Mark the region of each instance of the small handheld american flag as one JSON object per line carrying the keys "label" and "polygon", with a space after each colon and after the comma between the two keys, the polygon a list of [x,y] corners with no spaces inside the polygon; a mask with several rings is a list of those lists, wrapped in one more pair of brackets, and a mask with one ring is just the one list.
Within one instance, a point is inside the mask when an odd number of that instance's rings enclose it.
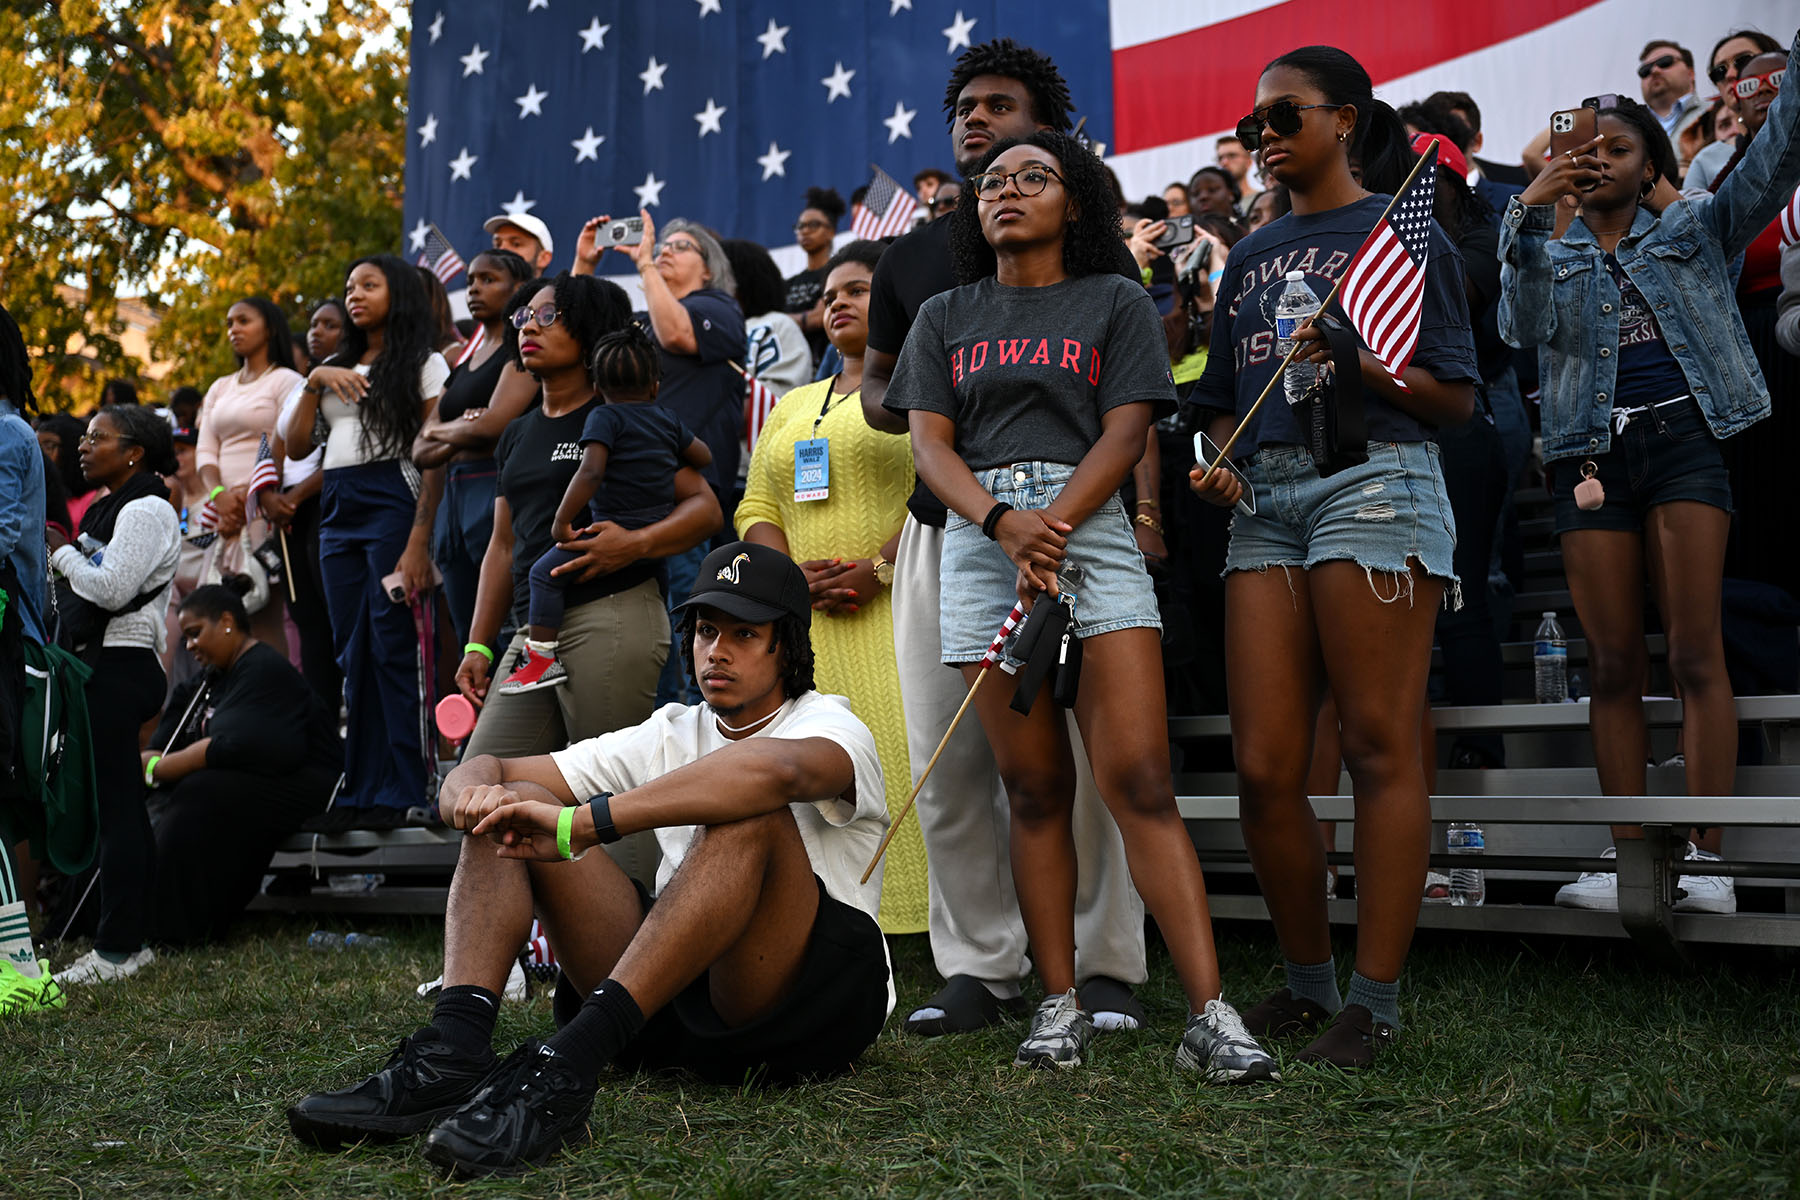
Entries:
{"label": "small handheld american flag", "polygon": [[249,481],[245,504],[247,521],[255,516],[257,493],[264,488],[280,486],[280,472],[274,462],[268,434],[264,432],[260,438],[258,452]]}
{"label": "small handheld american flag", "polygon": [[1026,614],[1021,603],[1016,603],[979,663],[982,669],[989,669],[997,664],[1003,645],[1014,629]]}
{"label": "small handheld american flag", "polygon": [[862,202],[857,208],[852,223],[852,232],[858,239],[876,239],[899,235],[909,228],[918,207],[909,190],[879,167],[874,166],[874,175]]}
{"label": "small handheld american flag", "polygon": [[746,443],[753,450],[772,411],[780,396],[769,386],[752,374],[745,374],[747,388],[746,405]]}
{"label": "small handheld american flag", "polygon": [[1404,390],[1401,377],[1415,349],[1421,324],[1425,274],[1432,233],[1438,148],[1433,143],[1405,186],[1348,265],[1341,287],[1341,307],[1367,345]]}
{"label": "small handheld american flag", "polygon": [[447,284],[464,269],[465,263],[456,252],[449,240],[434,224],[428,223],[422,250],[415,261],[417,265],[427,268],[442,282]]}

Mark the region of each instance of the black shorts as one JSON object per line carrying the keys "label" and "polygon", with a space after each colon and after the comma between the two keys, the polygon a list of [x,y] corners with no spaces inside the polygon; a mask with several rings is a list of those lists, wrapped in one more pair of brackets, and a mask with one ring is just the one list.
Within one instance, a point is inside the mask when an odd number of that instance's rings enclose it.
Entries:
{"label": "black shorts", "polygon": [[[819,888],[819,905],[800,973],[789,996],[764,1017],[743,1026],[728,1027],[711,1005],[707,975],[701,975],[653,1017],[615,1061],[624,1070],[687,1070],[710,1082],[735,1086],[752,1077],[774,1083],[788,1083],[842,1073],[879,1035],[888,1013],[889,971],[883,938],[876,921],[863,911],[832,898],[815,875]],[[559,1029],[573,1018],[585,998],[563,973],[559,978],[554,1008]]]}
{"label": "black shorts", "polygon": [[1546,468],[1554,506],[1554,527],[1557,534],[1590,529],[1641,533],[1650,508],[1678,501],[1698,502],[1732,512],[1731,484],[1719,441],[1713,438],[1698,403],[1690,399],[1634,415],[1623,431],[1614,434],[1608,453],[1592,458],[1606,497],[1599,509],[1582,510],[1574,500],[1574,490],[1584,477],[1583,466],[1591,458],[1581,455],[1557,460]]}

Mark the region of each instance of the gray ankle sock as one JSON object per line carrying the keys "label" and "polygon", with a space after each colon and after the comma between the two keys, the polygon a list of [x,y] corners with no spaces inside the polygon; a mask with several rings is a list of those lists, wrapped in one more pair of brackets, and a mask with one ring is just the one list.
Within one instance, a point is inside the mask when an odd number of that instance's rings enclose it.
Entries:
{"label": "gray ankle sock", "polygon": [[1360,1004],[1369,1010],[1376,1021],[1385,1023],[1398,1030],[1401,1026],[1398,1007],[1399,982],[1379,982],[1371,980],[1353,971],[1346,1002],[1350,1004]]}
{"label": "gray ankle sock", "polygon": [[1284,960],[1287,987],[1295,997],[1310,1000],[1334,1015],[1343,1004],[1337,984],[1335,959],[1330,958],[1319,964],[1300,964]]}

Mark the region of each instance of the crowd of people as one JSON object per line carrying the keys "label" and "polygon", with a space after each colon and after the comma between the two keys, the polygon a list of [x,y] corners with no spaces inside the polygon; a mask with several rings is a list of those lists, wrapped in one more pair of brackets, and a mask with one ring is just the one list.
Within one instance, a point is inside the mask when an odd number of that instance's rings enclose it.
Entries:
{"label": "crowd of people", "polygon": [[[293,831],[440,822],[463,832],[433,1018],[363,1082],[303,1098],[287,1114],[295,1135],[320,1147],[427,1132],[427,1157],[469,1175],[539,1163],[578,1136],[605,1067],[680,1067],[725,1082],[841,1071],[877,1037],[895,1004],[882,934],[927,932],[943,986],[902,1022],[917,1037],[965,1033],[1030,1013],[1016,1065],[1078,1068],[1102,1031],[1145,1027],[1145,913],[1154,917],[1187,1003],[1175,1064],[1214,1084],[1279,1080],[1269,1042],[1304,1040],[1291,1061],[1366,1068],[1400,1035],[1402,971],[1421,905],[1443,893],[1429,869],[1433,643],[1452,704],[1502,701],[1501,643],[1520,578],[1513,494],[1539,455],[1591,664],[1593,744],[1603,793],[1644,792],[1645,583],[1666,636],[1691,794],[1729,795],[1737,762],[1727,594],[1796,620],[1778,488],[1800,389],[1800,101],[1781,85],[1794,53],[1757,31],[1733,31],[1712,49],[1702,101],[1691,50],[1655,39],[1640,54],[1641,96],[1570,97],[1514,165],[1482,158],[1481,109],[1458,91],[1391,108],[1344,50],[1306,46],[1272,60],[1215,162],[1136,202],[1071,129],[1074,100],[1052,61],[1005,38],[968,49],[944,91],[953,170],[919,173],[920,225],[889,243],[839,238],[847,204],[826,187],[806,191],[794,230],[806,266],[785,280],[765,248],[676,217],[616,241],[603,214],[578,231],[572,270],[551,276],[553,231],[530,214],[495,216],[469,269],[461,328],[435,274],[389,254],[358,259],[297,340],[278,305],[244,296],[226,320],[237,370],[158,409],[117,388],[88,419],[36,412],[28,347],[9,317],[0,330],[0,666],[85,692],[89,794],[56,793],[30,765],[13,703],[0,814],[0,1013],[60,1007],[65,988],[128,978],[166,948],[217,938],[255,892],[272,851]],[[1169,709],[1229,712],[1244,838],[1284,956],[1284,986],[1239,1010],[1224,995],[1201,868],[1177,812],[1166,728]],[[1295,284],[1331,291],[1425,154],[1438,163],[1414,342],[1396,370],[1331,308],[1314,324],[1283,315]],[[53,975],[32,942],[20,867],[44,857],[45,808],[89,829],[99,900],[92,950]],[[501,990],[535,913],[561,964],[554,1035],[499,1059],[491,1047]],[[1325,904],[1337,881],[1307,795],[1334,788],[1341,763],[1355,796],[1358,926],[1347,988],[1332,954]],[[1680,908],[1734,912],[1715,830],[1695,832]],[[433,701],[455,692],[480,712],[458,764],[440,781]],[[1559,892],[1559,904],[1616,908],[1614,877],[1594,871]],[[1500,739],[1464,737],[1451,765],[1502,766]],[[606,274],[635,270],[643,311]],[[1198,433],[1231,458],[1196,462]]]}

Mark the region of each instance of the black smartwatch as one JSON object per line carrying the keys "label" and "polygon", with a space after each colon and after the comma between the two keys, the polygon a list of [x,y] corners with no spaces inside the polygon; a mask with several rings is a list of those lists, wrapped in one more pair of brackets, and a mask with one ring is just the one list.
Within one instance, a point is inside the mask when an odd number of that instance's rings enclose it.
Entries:
{"label": "black smartwatch", "polygon": [[588,804],[593,822],[594,833],[599,844],[610,844],[619,841],[621,836],[615,828],[610,815],[610,801],[614,794],[609,792],[603,792],[590,798]]}

